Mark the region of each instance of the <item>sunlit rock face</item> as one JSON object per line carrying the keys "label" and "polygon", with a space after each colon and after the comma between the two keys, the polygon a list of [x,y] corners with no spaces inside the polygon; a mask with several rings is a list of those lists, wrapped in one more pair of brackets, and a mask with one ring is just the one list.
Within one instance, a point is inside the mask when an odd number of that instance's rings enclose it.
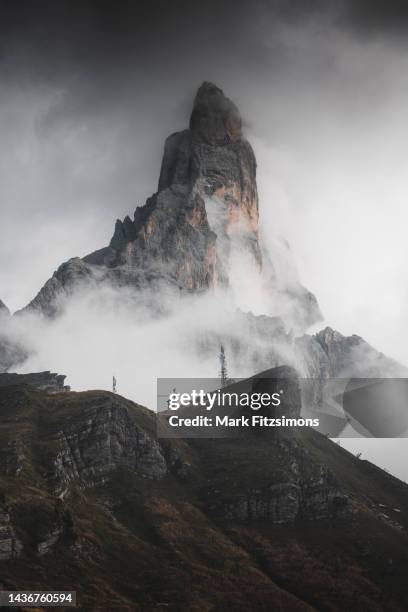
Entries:
{"label": "sunlit rock face", "polygon": [[138,269],[164,275],[184,290],[202,290],[228,283],[231,240],[238,239],[255,260],[258,271],[263,263],[258,238],[258,200],[256,182],[256,161],[251,147],[242,135],[240,114],[233,102],[226,98],[221,90],[211,83],[205,83],[199,88],[194,102],[189,129],[173,134],[166,139],[157,193],[142,207],[136,209],[134,220],[118,221],[110,246],[118,253],[116,261],[123,265],[135,265]]}
{"label": "sunlit rock face", "polygon": [[166,286],[179,293],[208,291],[219,287],[229,288],[235,295],[242,296],[259,293],[266,305],[262,312],[283,317],[288,328],[302,331],[321,317],[316,298],[297,281],[289,283],[276,275],[274,265],[260,244],[258,228],[258,199],[256,179],[256,160],[251,146],[243,136],[241,116],[235,104],[214,84],[205,81],[198,90],[194,102],[188,129],[169,135],[165,144],[157,191],[143,206],[137,208],[132,219],[118,220],[109,246],[82,258],[73,258],[61,265],[27,307],[52,317],[63,309],[66,299],[79,287],[107,281],[115,286],[149,289]]}
{"label": "sunlit rock face", "polygon": [[[217,263],[224,266],[223,275],[220,269],[213,280],[227,281],[228,252],[222,253],[223,243],[234,237],[239,237],[261,268],[262,260],[258,237],[258,200],[256,180],[256,161],[251,145],[244,139],[241,126],[242,122],[238,109],[232,101],[225,97],[222,91],[211,83],[204,83],[197,92],[190,120],[190,129],[171,135],[166,141],[159,182],[159,191],[175,185],[186,185],[191,195],[205,201],[208,222],[217,235]],[[208,210],[212,199],[214,210]],[[226,255],[227,261],[222,261]]]}

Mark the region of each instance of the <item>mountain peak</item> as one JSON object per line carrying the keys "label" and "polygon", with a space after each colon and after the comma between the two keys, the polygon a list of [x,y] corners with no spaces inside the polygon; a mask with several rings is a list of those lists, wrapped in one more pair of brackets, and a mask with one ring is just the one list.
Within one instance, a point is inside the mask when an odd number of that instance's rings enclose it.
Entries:
{"label": "mountain peak", "polygon": [[128,286],[139,289],[156,289],[164,284],[178,292],[200,292],[220,287],[229,288],[232,295],[241,296],[247,270],[253,271],[255,282],[264,288],[267,307],[275,310],[289,328],[302,330],[321,318],[316,298],[301,285],[288,284],[287,279],[279,278],[259,238],[258,220],[259,216],[256,176],[256,159],[250,143],[243,137],[241,116],[237,107],[215,83],[205,81],[198,89],[194,100],[188,129],[174,133],[166,138],[157,191],[144,204],[136,209],[133,220],[129,217],[117,221],[112,239],[108,247],[99,250],[81,259],[77,258],[63,264],[28,306],[53,316],[76,287],[85,283],[107,281],[115,285]]}
{"label": "mountain peak", "polygon": [[205,81],[199,88],[196,95],[190,120],[190,129],[193,135],[206,142],[213,145],[222,145],[239,140],[242,135],[242,123],[239,111],[235,104],[228,98],[224,94],[222,90],[213,83]]}

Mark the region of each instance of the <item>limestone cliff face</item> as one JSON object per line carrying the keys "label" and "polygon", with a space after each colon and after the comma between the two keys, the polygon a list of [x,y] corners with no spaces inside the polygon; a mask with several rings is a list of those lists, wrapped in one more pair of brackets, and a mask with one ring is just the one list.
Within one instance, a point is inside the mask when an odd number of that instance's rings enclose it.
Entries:
{"label": "limestone cliff face", "polygon": [[256,178],[256,160],[251,146],[243,135],[240,113],[234,103],[213,83],[203,82],[196,95],[188,129],[171,135],[166,140],[157,191],[144,205],[136,209],[133,219],[118,220],[109,246],[93,253],[82,259],[74,258],[61,265],[27,308],[53,317],[63,308],[65,299],[80,286],[107,281],[117,286],[155,289],[159,283],[186,292],[204,291],[219,286],[230,286],[232,254],[245,253],[251,262],[253,274],[264,274],[266,281],[266,288],[274,301],[283,304],[283,312],[276,313],[298,321],[301,329],[317,321],[321,315],[315,297],[298,283],[287,287],[275,277],[273,265],[264,254],[259,240],[258,221],[258,200]]}
{"label": "limestone cliff face", "polygon": [[256,162],[251,146],[242,136],[240,115],[235,105],[212,83],[204,83],[197,92],[190,121],[190,129],[173,134],[166,140],[157,193],[148,200],[145,206],[137,209],[132,222],[128,216],[123,222],[118,220],[110,245],[117,253],[116,264],[137,266],[138,270],[160,275],[164,274],[181,288],[187,290],[204,289],[228,282],[228,243],[233,236],[239,236],[261,267],[262,261],[258,238],[258,201],[256,183]]}
{"label": "limestone cliff face", "polygon": [[[216,218],[211,225],[216,226],[218,242],[238,235],[250,250],[261,267],[262,260],[258,237],[258,200],[256,180],[256,161],[252,148],[243,136],[241,119],[238,109],[232,101],[225,97],[222,91],[211,83],[204,83],[197,92],[190,121],[190,129],[171,135],[166,141],[159,183],[159,191],[175,185],[187,185],[193,194],[207,202],[207,216],[212,217],[208,210],[208,200],[213,198]],[[223,257],[217,248],[218,262]]]}
{"label": "limestone cliff face", "polygon": [[163,478],[167,471],[167,466],[161,449],[157,442],[132,420],[128,408],[119,400],[115,401],[108,397],[104,397],[85,409],[79,421],[73,424],[63,426],[57,433],[55,438],[58,448],[54,461],[52,480],[54,490],[59,494],[63,493],[71,483],[78,483],[83,489],[102,484],[119,468],[126,468],[131,471],[135,471],[145,478]]}

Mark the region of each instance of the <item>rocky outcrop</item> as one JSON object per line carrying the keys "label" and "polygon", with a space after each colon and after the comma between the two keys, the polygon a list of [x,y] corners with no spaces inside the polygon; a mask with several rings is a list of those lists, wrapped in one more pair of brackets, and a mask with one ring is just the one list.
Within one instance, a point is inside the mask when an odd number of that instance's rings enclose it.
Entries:
{"label": "rocky outcrop", "polygon": [[267,520],[273,523],[286,523],[294,521],[299,514],[300,506],[300,490],[298,485],[289,482],[271,485],[265,489],[252,489],[248,490],[247,495],[230,502],[224,507],[223,512],[226,519],[237,519],[242,521],[261,520]]}
{"label": "rocky outcrop", "polygon": [[348,515],[352,509],[349,497],[343,492],[333,473],[325,466],[314,463],[310,455],[301,445],[298,440],[286,437],[275,442],[279,450],[279,454],[285,463],[286,476],[277,482],[273,482],[264,486],[256,486],[255,482],[245,490],[229,496],[227,500],[218,500],[212,505],[211,510],[216,515],[228,519],[237,519],[241,521],[255,521],[260,520],[278,524],[289,523],[298,520],[320,520],[328,518],[337,518]]}
{"label": "rocky outcrop", "polygon": [[[190,191],[198,195],[202,200],[213,199],[213,210],[207,210],[207,216],[211,225],[217,233],[217,263],[227,268],[227,262],[221,260],[229,254],[220,252],[220,247],[228,250],[228,238],[238,235],[251,252],[261,267],[262,257],[258,237],[258,201],[256,181],[256,160],[250,144],[243,137],[239,111],[233,102],[224,96],[223,92],[211,83],[203,83],[197,93],[190,121],[190,129],[170,136],[166,141],[159,183],[159,191],[175,185],[187,185]],[[213,280],[228,280],[222,276],[227,273],[227,269],[218,270],[218,277]]]}
{"label": "rocky outcrop", "polygon": [[345,336],[329,327],[326,328],[312,336],[306,335],[296,340],[297,352],[298,356],[301,361],[304,374],[311,377],[319,377],[323,379],[333,378],[360,377],[366,378],[377,377],[402,377],[407,375],[408,369],[375,349],[358,335]]}
{"label": "rocky outcrop", "polygon": [[254,272],[262,277],[272,302],[281,304],[280,316],[302,329],[322,318],[315,297],[298,283],[279,279],[259,240],[258,225],[259,210],[256,177],[256,161],[252,148],[243,135],[240,113],[234,103],[214,84],[205,81],[199,89],[194,102],[189,129],[173,134],[166,140],[157,191],[143,206],[137,208],[133,219],[118,220],[109,246],[93,253],[82,259],[74,258],[60,266],[27,308],[51,316],[57,315],[64,307],[66,299],[79,287],[106,282],[119,286],[156,290],[158,286],[173,287],[176,291],[189,292],[203,291],[219,286],[229,287],[231,280],[231,263],[236,254],[246,253],[254,268]]}
{"label": "rocky outcrop", "polygon": [[133,221],[127,216],[123,222],[118,220],[110,246],[119,253],[118,260],[120,264],[134,263],[140,271],[147,270],[166,276],[183,289],[205,289],[228,281],[228,243],[231,236],[238,235],[261,267],[262,260],[258,237],[258,200],[256,184],[256,162],[251,146],[243,137],[239,112],[235,105],[212,83],[204,83],[197,92],[190,121],[190,129],[173,134],[166,140],[157,193],[142,207],[137,209]]}
{"label": "rocky outcrop", "polygon": [[338,377],[350,375],[356,377],[392,377],[406,376],[408,372],[407,368],[394,361],[372,347],[362,338],[355,334],[347,337],[329,327],[326,327],[314,336],[314,341],[318,343],[327,359],[327,366],[329,375],[333,377],[338,376]]}
{"label": "rocky outcrop", "polygon": [[[362,338],[356,335],[345,336],[329,327],[327,327],[313,336],[305,335],[295,340],[294,349],[294,356],[299,373],[303,377],[302,384],[302,399],[304,412],[309,413],[318,410],[317,414],[309,414],[309,416],[318,416],[320,420],[320,431],[332,437],[338,436],[350,420],[349,415],[344,412],[343,401],[343,395],[350,379],[364,379],[405,378],[408,374],[408,369],[375,349]],[[364,426],[365,418],[369,419],[369,412],[361,422]]]}
{"label": "rocky outcrop", "polygon": [[105,278],[103,271],[99,271],[86,264],[82,259],[75,257],[62,264],[53,275],[45,284],[38,294],[30,303],[27,308],[17,312],[17,315],[27,311],[31,311],[38,312],[49,317],[53,317],[59,314],[64,308],[67,300],[74,292],[84,287],[88,287],[92,286],[92,282]]}
{"label": "rocky outcrop", "polygon": [[64,384],[66,376],[50,372],[49,370],[44,372],[23,374],[9,373],[4,373],[0,374],[0,388],[17,385],[28,385],[48,393],[57,393],[69,391],[70,388]]}
{"label": "rocky outcrop", "polygon": [[253,521],[262,520],[277,524],[289,523],[302,518],[313,520],[319,520],[333,517],[346,516],[350,510],[350,501],[338,488],[328,485],[326,479],[320,479],[316,482],[306,483],[301,486],[294,482],[286,482],[272,485],[264,489],[250,489],[245,496],[227,504],[224,509],[224,517],[230,519],[237,519],[243,521]]}
{"label": "rocky outcrop", "polygon": [[51,478],[54,490],[59,494],[63,493],[73,481],[85,488],[102,484],[119,468],[125,468],[133,472],[137,472],[141,477],[159,479],[167,474],[167,465],[159,444],[133,421],[127,408],[118,401],[108,399],[101,404],[84,411],[78,422],[70,426],[65,426],[56,434],[56,442],[59,448],[54,460],[54,472]]}

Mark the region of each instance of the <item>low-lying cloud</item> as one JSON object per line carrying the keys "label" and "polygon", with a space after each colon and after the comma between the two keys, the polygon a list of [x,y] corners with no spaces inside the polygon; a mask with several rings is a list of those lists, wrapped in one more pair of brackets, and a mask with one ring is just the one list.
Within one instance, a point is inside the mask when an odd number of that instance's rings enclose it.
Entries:
{"label": "low-lying cloud", "polygon": [[[201,377],[216,378],[219,374],[219,352],[221,340],[225,342],[231,376],[240,377],[255,374],[254,356],[260,347],[260,339],[249,335],[249,328],[243,325],[242,313],[238,312],[232,294],[221,290],[203,295],[174,298],[172,294],[157,296],[161,314],[155,314],[151,307],[152,296],[145,292],[138,292],[128,289],[114,289],[104,284],[96,288],[79,290],[69,299],[63,312],[58,318],[51,320],[32,312],[9,319],[5,334],[11,341],[23,344],[30,357],[16,370],[20,372],[33,372],[51,369],[67,375],[67,382],[74,390],[97,389],[111,389],[113,375],[118,379],[118,392],[155,410],[156,381],[157,377]],[[230,349],[234,342],[247,347],[234,355]]]}

